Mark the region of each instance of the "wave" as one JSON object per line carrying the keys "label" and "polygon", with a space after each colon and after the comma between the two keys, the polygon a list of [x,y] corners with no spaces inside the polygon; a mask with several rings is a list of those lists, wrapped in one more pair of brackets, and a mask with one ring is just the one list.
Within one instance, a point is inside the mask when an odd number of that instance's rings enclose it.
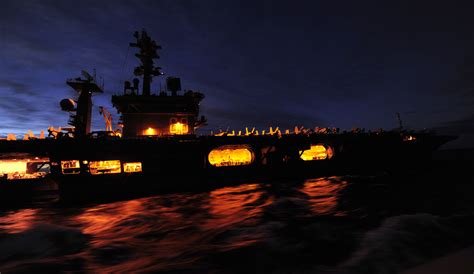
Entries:
{"label": "wave", "polygon": [[396,273],[407,268],[420,264],[453,251],[460,249],[473,242],[474,237],[468,232],[473,230],[474,216],[470,215],[449,217],[442,217],[429,214],[419,213],[421,214],[401,215],[388,218],[377,228],[367,232],[362,236],[358,247],[351,257],[340,265],[340,271],[347,273]]}
{"label": "wave", "polygon": [[0,234],[0,269],[6,272],[10,269],[21,272],[21,269],[39,263],[42,259],[68,255],[77,253],[86,248],[90,239],[87,235],[83,234],[80,229],[50,224],[39,223],[26,230],[19,233],[8,233]]}

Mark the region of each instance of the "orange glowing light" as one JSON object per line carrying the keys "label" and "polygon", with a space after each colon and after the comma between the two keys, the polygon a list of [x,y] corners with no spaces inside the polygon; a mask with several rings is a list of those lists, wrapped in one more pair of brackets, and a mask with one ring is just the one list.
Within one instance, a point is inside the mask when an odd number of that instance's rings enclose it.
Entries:
{"label": "orange glowing light", "polygon": [[107,160],[103,161],[90,161],[89,166],[90,173],[94,175],[102,174],[106,174],[121,173],[121,165],[120,160]]}
{"label": "orange glowing light", "polygon": [[61,161],[61,165],[62,173],[65,174],[79,174],[80,172],[80,161],[78,160],[68,160],[66,161]]}
{"label": "orange glowing light", "polygon": [[150,136],[157,135],[157,130],[153,128],[149,127],[148,129],[144,130],[144,135]]}
{"label": "orange glowing light", "polygon": [[305,161],[321,160],[330,159],[333,157],[333,151],[331,147],[327,146],[327,147],[321,144],[316,144],[318,145],[311,145],[309,150],[300,151],[301,155],[300,158]]}
{"label": "orange glowing light", "polygon": [[2,160],[4,161],[0,161],[0,174],[9,174],[18,173],[22,174],[26,173],[27,167],[27,161],[22,161],[6,160]]}
{"label": "orange glowing light", "polygon": [[124,172],[128,173],[141,172],[142,172],[142,163],[140,162],[128,162],[130,163],[125,163],[123,164],[123,168]]}
{"label": "orange glowing light", "polygon": [[188,125],[184,123],[177,122],[175,123],[170,124],[170,132],[171,134],[175,134],[180,135],[189,133],[188,132]]}
{"label": "orange glowing light", "polygon": [[225,145],[227,146],[222,146],[214,149],[209,153],[208,158],[209,163],[213,166],[219,167],[226,166],[234,166],[249,165],[254,162],[255,157],[253,151],[246,145]]}

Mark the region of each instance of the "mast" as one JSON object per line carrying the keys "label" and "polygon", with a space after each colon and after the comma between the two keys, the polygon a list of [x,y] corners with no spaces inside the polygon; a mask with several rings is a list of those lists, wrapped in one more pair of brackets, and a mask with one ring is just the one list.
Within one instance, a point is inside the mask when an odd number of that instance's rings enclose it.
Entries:
{"label": "mast", "polygon": [[81,138],[86,136],[90,133],[91,125],[91,118],[92,100],[91,98],[93,93],[103,93],[103,88],[96,84],[95,78],[85,71],[82,71],[83,78],[68,79],[66,83],[72,88],[79,94],[77,101],[77,109],[63,109],[69,111],[75,111],[75,115],[71,114],[71,120],[70,125],[74,126],[74,138]]}
{"label": "mast", "polygon": [[161,67],[155,67],[153,59],[159,58],[157,50],[162,48],[156,42],[149,37],[145,30],[142,30],[141,33],[137,31],[133,34],[137,41],[134,43],[130,43],[130,47],[135,47],[140,49],[140,52],[134,55],[141,60],[141,65],[135,68],[134,75],[139,76],[143,76],[143,95],[148,97],[151,93],[151,82],[153,77],[162,75],[163,73],[160,71]]}

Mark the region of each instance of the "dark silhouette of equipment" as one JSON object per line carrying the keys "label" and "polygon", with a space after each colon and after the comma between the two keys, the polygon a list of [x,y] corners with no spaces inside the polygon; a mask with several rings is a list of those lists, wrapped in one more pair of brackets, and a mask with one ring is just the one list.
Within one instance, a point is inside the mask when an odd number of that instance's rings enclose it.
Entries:
{"label": "dark silhouette of equipment", "polygon": [[155,67],[153,59],[159,58],[158,50],[162,47],[149,37],[146,31],[142,30],[142,32],[135,32],[133,36],[137,39],[135,43],[130,43],[130,47],[135,47],[140,49],[140,52],[134,55],[141,60],[142,65],[136,67],[134,71],[134,75],[139,76],[143,76],[143,86],[142,91],[143,95],[148,96],[151,94],[150,87],[153,76],[158,76],[164,74],[160,71],[161,67]]}
{"label": "dark silhouette of equipment", "polygon": [[180,78],[174,77],[168,77],[166,78],[167,90],[171,91],[172,95],[173,96],[177,96],[177,91],[180,91],[181,89],[181,83]]}
{"label": "dark silhouette of equipment", "polygon": [[60,101],[60,104],[61,110],[69,112],[76,111],[77,102],[72,99],[64,99]]}
{"label": "dark silhouette of equipment", "polygon": [[401,117],[399,112],[396,113],[396,114],[399,126],[399,131],[403,131],[403,125]]}
{"label": "dark silhouette of equipment", "polygon": [[[73,108],[71,101],[67,102],[63,99],[60,104],[62,109],[71,112],[69,124],[74,127],[74,138],[81,138],[86,136],[90,133],[91,123],[91,116],[92,102],[91,98],[93,93],[103,93],[103,88],[96,83],[95,78],[85,71],[82,71],[82,78],[80,77],[73,79],[68,80],[66,83],[72,88],[79,94],[76,108]],[[70,98],[65,100],[71,100]]]}
{"label": "dark silhouette of equipment", "polygon": [[134,80],[133,78],[133,87],[132,84],[131,85],[130,81],[125,81],[124,84],[124,94],[137,95],[138,95],[139,83],[139,79],[135,78]]}

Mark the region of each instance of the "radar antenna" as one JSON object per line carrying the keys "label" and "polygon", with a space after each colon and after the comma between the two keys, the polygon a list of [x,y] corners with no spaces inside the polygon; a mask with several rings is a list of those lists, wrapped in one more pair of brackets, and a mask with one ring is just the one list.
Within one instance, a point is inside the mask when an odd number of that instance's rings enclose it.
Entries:
{"label": "radar antenna", "polygon": [[151,86],[151,82],[153,77],[163,75],[161,71],[161,67],[155,67],[153,59],[159,58],[158,50],[162,48],[156,42],[150,38],[145,30],[142,30],[140,34],[138,31],[133,34],[137,41],[134,43],[130,43],[130,47],[135,47],[140,49],[140,52],[134,55],[141,60],[141,65],[135,68],[134,73],[137,76],[143,76],[143,95],[148,96],[150,95]]}

